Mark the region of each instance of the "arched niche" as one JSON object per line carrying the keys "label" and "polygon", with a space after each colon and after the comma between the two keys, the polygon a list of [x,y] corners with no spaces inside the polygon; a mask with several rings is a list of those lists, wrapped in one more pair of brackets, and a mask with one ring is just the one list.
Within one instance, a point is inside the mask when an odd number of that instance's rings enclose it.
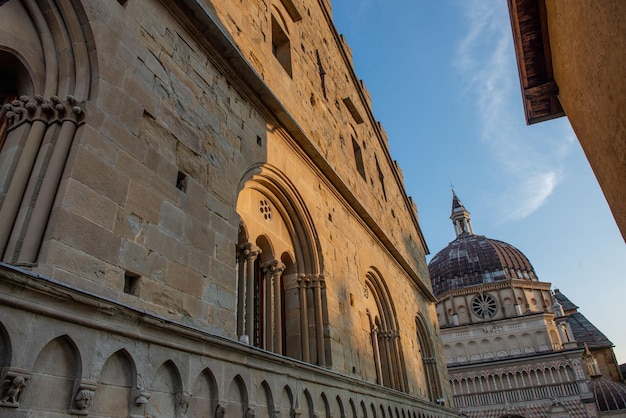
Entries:
{"label": "arched niche", "polygon": [[346,417],[343,403],[340,396],[338,395],[337,395],[333,406],[332,415],[334,417],[344,418]]}
{"label": "arched niche", "polygon": [[352,398],[349,399],[350,413],[350,418],[358,418],[358,415],[356,406]]}
{"label": "arched niche", "polygon": [[265,417],[269,418],[273,417],[273,413],[276,407],[272,391],[268,382],[264,380],[260,385],[261,389],[259,398],[257,401],[257,405],[258,407],[256,416],[259,418],[263,418]]}
{"label": "arched niche", "polygon": [[11,363],[12,355],[12,347],[9,335],[7,331],[0,321],[0,381],[4,380],[4,376],[7,368]]}
{"label": "arched niche", "polygon": [[114,418],[120,418],[129,416],[131,404],[131,394],[132,388],[136,387],[136,371],[135,364],[130,354],[126,350],[122,349],[116,352],[109,357],[104,364],[97,379],[97,390],[89,412],[93,415],[98,416],[104,416]]}
{"label": "arched niche", "polygon": [[195,380],[187,416],[190,418],[200,418],[207,417],[207,411],[214,412],[218,404],[218,386],[214,375],[208,367],[202,371]]}
{"label": "arched niche", "polygon": [[331,408],[329,400],[324,392],[323,391],[320,395],[319,403],[322,407],[323,408],[320,414],[320,418],[322,417],[325,418],[330,418],[331,416]]}
{"label": "arched niche", "polygon": [[67,414],[71,408],[77,381],[81,375],[81,361],[80,354],[73,340],[68,335],[63,335],[52,340],[46,344],[38,354],[34,363],[28,385],[20,400],[20,407],[27,410],[36,411],[45,411],[51,413]]}
{"label": "arched niche", "polygon": [[361,414],[363,418],[368,418],[368,414],[366,406],[364,401],[361,401],[360,404]]}
{"label": "arched niche", "polygon": [[377,418],[377,413],[375,405],[372,402],[370,405],[371,415],[373,418]]}
{"label": "arched niche", "polygon": [[305,417],[310,418],[314,418],[315,414],[315,407],[312,396],[308,390],[309,389],[305,389],[303,392],[303,396],[305,401],[302,410],[302,416]]}
{"label": "arched niche", "polygon": [[248,407],[248,395],[246,386],[243,379],[239,374],[233,378],[230,384],[228,392],[227,405],[225,418],[238,418],[245,417],[245,414]]}
{"label": "arched niche", "polygon": [[177,403],[176,399],[182,388],[180,374],[175,364],[170,359],[159,366],[154,376],[148,389],[151,397],[146,406],[146,415],[161,416],[175,417],[177,413]]}

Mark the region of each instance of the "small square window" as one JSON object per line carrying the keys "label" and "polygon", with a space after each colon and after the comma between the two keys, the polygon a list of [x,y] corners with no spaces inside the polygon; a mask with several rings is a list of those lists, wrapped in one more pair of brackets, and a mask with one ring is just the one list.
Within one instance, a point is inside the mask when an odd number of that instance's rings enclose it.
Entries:
{"label": "small square window", "polygon": [[271,19],[272,33],[272,53],[277,59],[281,65],[289,75],[291,78],[292,74],[291,59],[290,41],[288,36],[285,31],[278,22],[276,18],[273,15]]}
{"label": "small square window", "polygon": [[364,165],[361,148],[354,138],[353,136],[352,138],[352,142],[355,160],[357,170],[363,179],[366,179],[366,175]]}
{"label": "small square window", "polygon": [[187,176],[184,172],[178,171],[177,177],[176,186],[180,191],[186,192],[187,182]]}
{"label": "small square window", "polygon": [[140,276],[134,273],[126,271],[124,277],[124,287],[123,292],[135,296],[139,296],[140,280]]}

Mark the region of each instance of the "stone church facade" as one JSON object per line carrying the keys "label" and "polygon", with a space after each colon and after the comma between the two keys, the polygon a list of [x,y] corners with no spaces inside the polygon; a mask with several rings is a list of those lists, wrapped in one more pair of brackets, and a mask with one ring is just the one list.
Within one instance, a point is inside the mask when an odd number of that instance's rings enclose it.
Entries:
{"label": "stone church facade", "polygon": [[425,257],[427,248],[419,226],[416,207],[404,190],[402,173],[390,155],[385,132],[373,116],[368,92],[353,70],[350,49],[333,26],[331,5],[327,1],[293,0],[210,1],[206,0],[0,0],[0,258],[0,415],[8,417],[36,416],[153,417],[347,417],[426,418],[455,416]]}
{"label": "stone church facade", "polygon": [[540,280],[528,258],[511,244],[474,233],[469,213],[453,190],[451,220],[457,237],[431,259],[429,268],[433,291],[437,297],[437,312],[444,351],[455,405],[464,416],[470,418],[575,418],[626,417],[626,390],[613,350],[613,344],[557,289],[551,291],[551,284]]}

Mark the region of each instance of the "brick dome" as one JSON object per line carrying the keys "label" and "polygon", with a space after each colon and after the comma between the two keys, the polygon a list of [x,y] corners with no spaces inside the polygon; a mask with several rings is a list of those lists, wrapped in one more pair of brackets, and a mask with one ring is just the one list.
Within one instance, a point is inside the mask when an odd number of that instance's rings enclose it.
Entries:
{"label": "brick dome", "polygon": [[453,289],[508,279],[514,279],[536,281],[538,280],[531,264],[525,255],[521,251],[509,244],[498,240],[486,238],[485,236],[468,233],[463,233],[433,257],[429,264],[429,271],[434,294],[438,295]]}

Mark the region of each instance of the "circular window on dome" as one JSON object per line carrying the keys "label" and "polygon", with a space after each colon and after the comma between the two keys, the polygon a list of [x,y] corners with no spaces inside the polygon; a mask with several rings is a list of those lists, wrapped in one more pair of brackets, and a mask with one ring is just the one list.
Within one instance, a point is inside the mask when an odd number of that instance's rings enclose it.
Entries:
{"label": "circular window on dome", "polygon": [[473,310],[476,315],[481,318],[486,319],[490,319],[496,314],[497,310],[497,305],[495,300],[491,295],[480,294],[473,299],[472,306]]}

